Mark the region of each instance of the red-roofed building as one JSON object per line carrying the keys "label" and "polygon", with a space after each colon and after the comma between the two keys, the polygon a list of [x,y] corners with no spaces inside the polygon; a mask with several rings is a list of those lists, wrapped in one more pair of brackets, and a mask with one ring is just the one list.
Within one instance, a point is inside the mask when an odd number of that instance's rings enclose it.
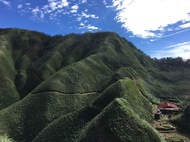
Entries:
{"label": "red-roofed building", "polygon": [[158,109],[163,113],[178,113],[180,109],[179,108],[176,104],[165,102],[166,103],[162,103],[158,105]]}

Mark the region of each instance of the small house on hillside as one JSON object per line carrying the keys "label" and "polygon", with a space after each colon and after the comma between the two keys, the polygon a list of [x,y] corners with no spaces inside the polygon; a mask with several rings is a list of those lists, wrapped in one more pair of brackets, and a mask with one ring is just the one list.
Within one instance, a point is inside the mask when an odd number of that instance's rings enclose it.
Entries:
{"label": "small house on hillside", "polygon": [[164,114],[169,114],[173,113],[174,114],[179,113],[180,109],[176,104],[165,102],[166,103],[162,103],[158,105],[158,109]]}

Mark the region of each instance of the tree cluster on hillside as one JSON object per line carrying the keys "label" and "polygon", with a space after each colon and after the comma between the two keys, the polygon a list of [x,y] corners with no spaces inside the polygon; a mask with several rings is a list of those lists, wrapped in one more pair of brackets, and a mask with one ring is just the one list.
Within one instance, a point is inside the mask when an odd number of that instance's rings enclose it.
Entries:
{"label": "tree cluster on hillside", "polygon": [[166,57],[168,58],[164,58],[158,59],[154,58],[154,62],[155,60],[158,64],[161,70],[166,70],[164,71],[172,70],[176,70],[174,69],[181,67],[179,68],[183,67],[182,68],[190,67],[190,59],[184,59],[181,57],[174,58],[170,57]]}

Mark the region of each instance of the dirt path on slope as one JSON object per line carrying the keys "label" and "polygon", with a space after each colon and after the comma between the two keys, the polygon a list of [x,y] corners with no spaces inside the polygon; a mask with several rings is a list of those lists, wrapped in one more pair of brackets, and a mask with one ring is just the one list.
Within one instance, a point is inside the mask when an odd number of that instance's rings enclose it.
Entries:
{"label": "dirt path on slope", "polygon": [[[153,120],[152,125],[160,134],[167,142],[190,142],[190,139],[183,134],[177,131],[176,125],[175,127],[174,125],[170,123],[170,119],[168,115],[161,115],[160,119],[158,120]],[[157,105],[152,105],[152,112],[154,115],[157,111]],[[174,116],[175,118],[175,115]]]}

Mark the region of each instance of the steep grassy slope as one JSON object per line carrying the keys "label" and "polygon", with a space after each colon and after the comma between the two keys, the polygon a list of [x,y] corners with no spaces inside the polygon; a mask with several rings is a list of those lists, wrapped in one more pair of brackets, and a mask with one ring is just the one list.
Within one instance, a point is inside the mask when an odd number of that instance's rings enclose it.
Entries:
{"label": "steep grassy slope", "polygon": [[14,79],[16,75],[16,71],[14,65],[14,61],[11,53],[12,49],[12,48],[8,41],[6,36],[1,35],[0,38],[0,66],[1,64],[0,71],[0,105],[0,109],[1,109],[8,106],[17,101],[20,99],[19,93],[17,91],[14,81]]}
{"label": "steep grassy slope", "polygon": [[[16,141],[38,142],[45,141],[66,141],[70,142],[81,141],[142,141],[150,142],[155,141],[163,141],[158,134],[148,123],[152,121],[151,106],[152,103],[158,103],[159,101],[154,95],[159,96],[162,91],[166,93],[169,90],[160,89],[161,91],[157,90],[158,85],[164,86],[164,80],[158,77],[164,72],[158,68],[158,64],[136,48],[134,45],[123,38],[119,37],[116,33],[108,32],[77,34],[72,34],[64,36],[57,35],[52,37],[39,32],[17,29],[0,29],[0,58],[1,66],[0,71],[1,75],[0,94],[0,135],[7,135]],[[175,86],[171,83],[171,88]]]}
{"label": "steep grassy slope", "polygon": [[[150,124],[143,120],[138,117],[140,116],[136,114],[131,110],[133,110],[126,100],[117,98],[110,103],[100,114],[99,113],[95,118],[90,117],[97,113],[95,109],[91,108],[85,108],[77,112],[72,113],[59,119],[51,124],[46,128],[35,138],[34,142],[57,141],[63,142],[65,141],[74,142],[78,141],[83,142],[93,141],[91,142],[125,142],[127,141],[134,142],[151,141],[158,142],[162,141],[155,129],[152,128]],[[93,119],[89,122],[86,118]],[[79,116],[81,113],[84,115]]]}
{"label": "steep grassy slope", "polygon": [[85,106],[91,105],[90,104],[97,95],[96,93],[82,94],[64,94],[53,92],[55,93],[47,93],[43,92],[45,93],[31,94],[30,94],[20,101],[1,111],[0,112],[0,133],[3,134],[9,134],[14,140],[21,141],[25,140],[26,141],[31,141],[35,137],[50,123],[57,119],[61,116],[76,110]]}

